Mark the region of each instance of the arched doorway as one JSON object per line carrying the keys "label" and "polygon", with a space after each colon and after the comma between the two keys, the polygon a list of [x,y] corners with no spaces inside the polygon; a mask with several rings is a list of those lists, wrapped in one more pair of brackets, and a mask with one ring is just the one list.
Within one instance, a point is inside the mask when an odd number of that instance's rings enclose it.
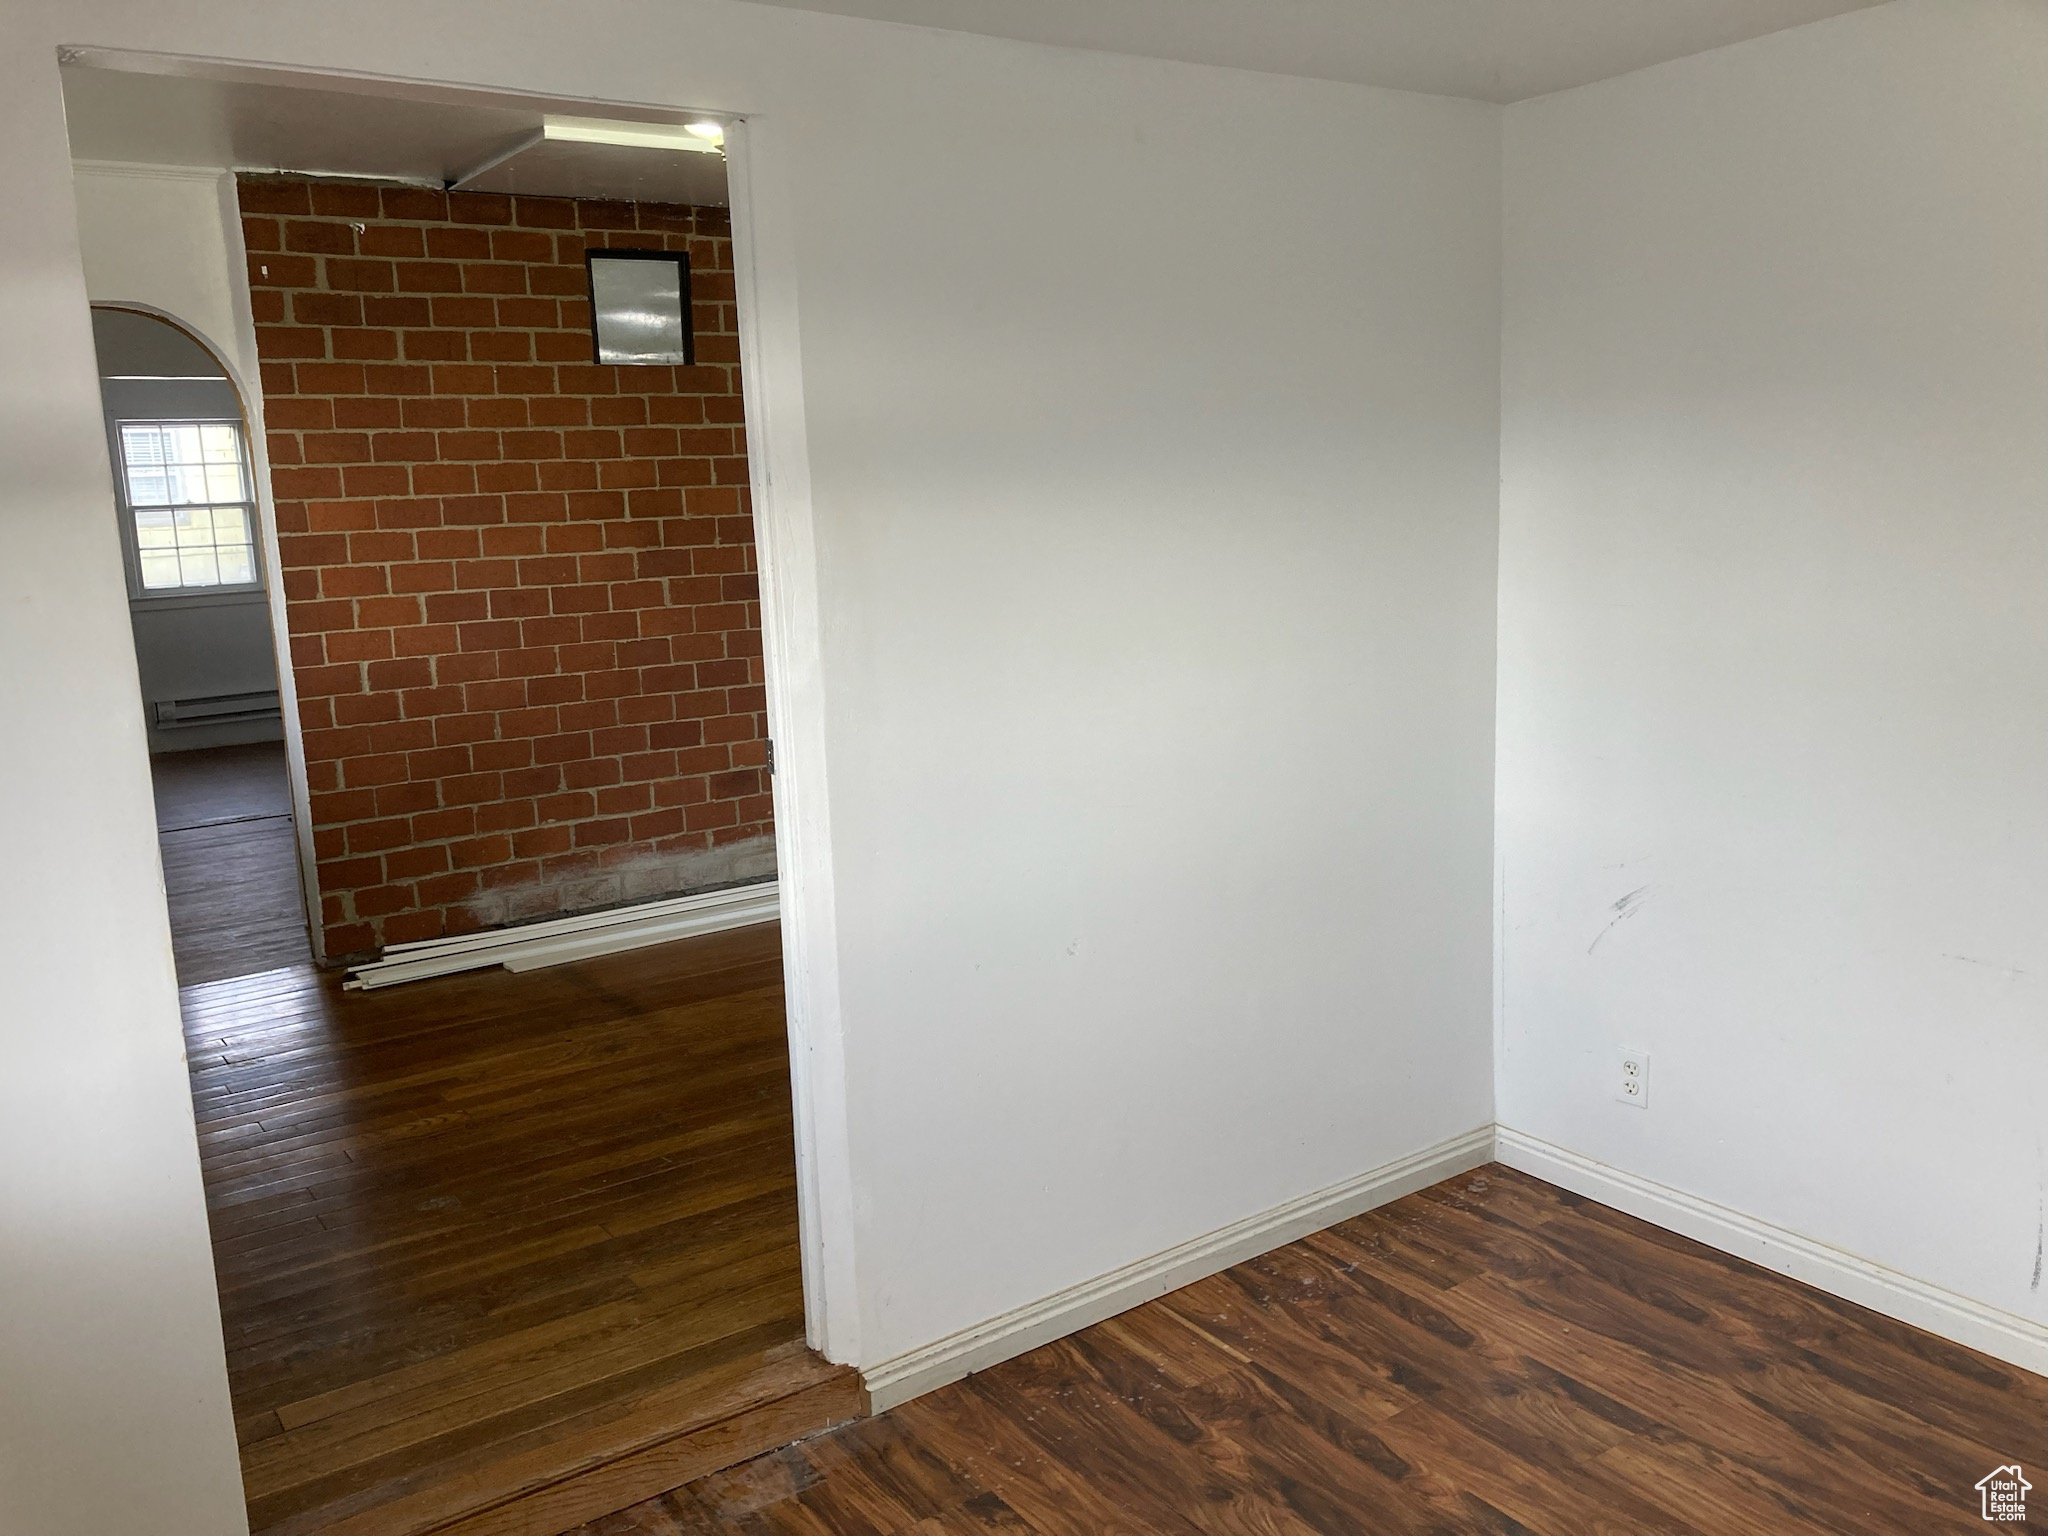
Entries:
{"label": "arched doorway", "polygon": [[278,673],[259,523],[257,486],[241,399],[223,364],[194,335],[167,319],[134,309],[94,306],[93,322],[121,548],[157,802],[158,828],[180,984],[192,985],[302,962],[310,958],[285,750]]}

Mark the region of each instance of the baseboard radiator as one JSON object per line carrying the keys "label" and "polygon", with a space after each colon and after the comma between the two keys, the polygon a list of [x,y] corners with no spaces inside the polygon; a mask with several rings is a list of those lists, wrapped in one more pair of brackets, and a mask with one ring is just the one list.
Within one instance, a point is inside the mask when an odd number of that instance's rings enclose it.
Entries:
{"label": "baseboard radiator", "polygon": [[151,720],[156,729],[163,730],[281,719],[281,698],[277,690],[225,693],[151,701]]}
{"label": "baseboard radiator", "polygon": [[448,938],[387,946],[377,960],[352,967],[343,986],[352,990],[372,990],[440,975],[499,966],[516,973],[729,929],[776,921],[779,916],[779,884],[771,880],[732,888]]}

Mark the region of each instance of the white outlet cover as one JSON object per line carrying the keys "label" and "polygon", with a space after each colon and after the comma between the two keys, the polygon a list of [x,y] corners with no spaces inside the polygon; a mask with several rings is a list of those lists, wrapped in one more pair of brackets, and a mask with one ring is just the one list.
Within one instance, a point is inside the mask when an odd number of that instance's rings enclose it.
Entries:
{"label": "white outlet cover", "polygon": [[1617,1049],[1614,1071],[1614,1096],[1619,1102],[1640,1108],[1647,1106],[1649,1054],[1646,1050],[1623,1047]]}

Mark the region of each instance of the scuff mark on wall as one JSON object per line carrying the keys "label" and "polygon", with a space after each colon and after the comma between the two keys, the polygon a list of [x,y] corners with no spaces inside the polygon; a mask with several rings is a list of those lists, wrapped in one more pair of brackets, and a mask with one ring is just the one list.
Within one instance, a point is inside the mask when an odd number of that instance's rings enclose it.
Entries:
{"label": "scuff mark on wall", "polygon": [[2037,1227],[2036,1246],[2030,1288],[2034,1292],[2040,1292],[2043,1278],[2044,1237],[2048,1237],[2048,1176],[2044,1176],[2044,1159],[2041,1132],[2036,1132],[2037,1172]]}
{"label": "scuff mark on wall", "polygon": [[2026,976],[2032,974],[2026,970],[1972,957],[1952,953],[1944,952],[1942,957],[1960,962],[2000,971],[2012,976]]}
{"label": "scuff mark on wall", "polygon": [[1639,912],[1647,902],[1653,890],[1653,886],[1645,885],[1626,894],[1611,904],[1610,910],[1615,914],[1588,946],[1587,954],[1591,955],[1605,938],[1623,921]]}
{"label": "scuff mark on wall", "polygon": [[463,908],[472,925],[487,928],[673,897],[775,878],[777,870],[773,835],[762,835],[702,849],[652,852],[629,844],[562,861],[558,871],[519,880],[494,883]]}

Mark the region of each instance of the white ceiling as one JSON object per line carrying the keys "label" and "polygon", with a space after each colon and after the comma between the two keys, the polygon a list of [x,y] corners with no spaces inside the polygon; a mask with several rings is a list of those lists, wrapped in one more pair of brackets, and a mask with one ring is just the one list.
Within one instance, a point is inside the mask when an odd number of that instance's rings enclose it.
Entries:
{"label": "white ceiling", "polygon": [[[1887,0],[751,0],[755,3],[938,27],[1022,40],[1508,102],[1550,92],[1873,5]],[[539,132],[545,104],[442,93],[385,94],[369,81],[325,90],[273,83],[254,71],[212,79],[199,73],[139,73],[78,63],[63,69],[73,152],[79,159],[281,170],[452,184]],[[723,167],[714,157],[679,156],[672,173],[641,155],[599,153],[521,164],[521,189],[570,196],[632,196],[681,202],[724,203]]]}
{"label": "white ceiling", "polygon": [[1506,102],[1555,91],[1873,5],[1885,0],[753,0],[764,4],[929,26],[1021,40]]}
{"label": "white ceiling", "polygon": [[[62,71],[72,153],[81,160],[388,178],[438,185],[452,184],[540,135],[546,113],[540,104],[432,98],[176,74],[155,74],[68,64]],[[519,156],[479,186],[545,195],[724,205],[727,199],[723,160],[716,154],[666,152],[585,144],[576,155]]]}
{"label": "white ceiling", "polygon": [[[728,200],[724,157],[704,140],[683,134],[680,141],[695,148],[681,150],[665,145],[625,144],[588,136],[586,129],[604,133],[603,120],[549,117],[545,131],[525,138],[517,147],[454,183],[463,190],[675,204],[723,206]],[[560,131],[565,124],[576,125],[567,135]]]}

